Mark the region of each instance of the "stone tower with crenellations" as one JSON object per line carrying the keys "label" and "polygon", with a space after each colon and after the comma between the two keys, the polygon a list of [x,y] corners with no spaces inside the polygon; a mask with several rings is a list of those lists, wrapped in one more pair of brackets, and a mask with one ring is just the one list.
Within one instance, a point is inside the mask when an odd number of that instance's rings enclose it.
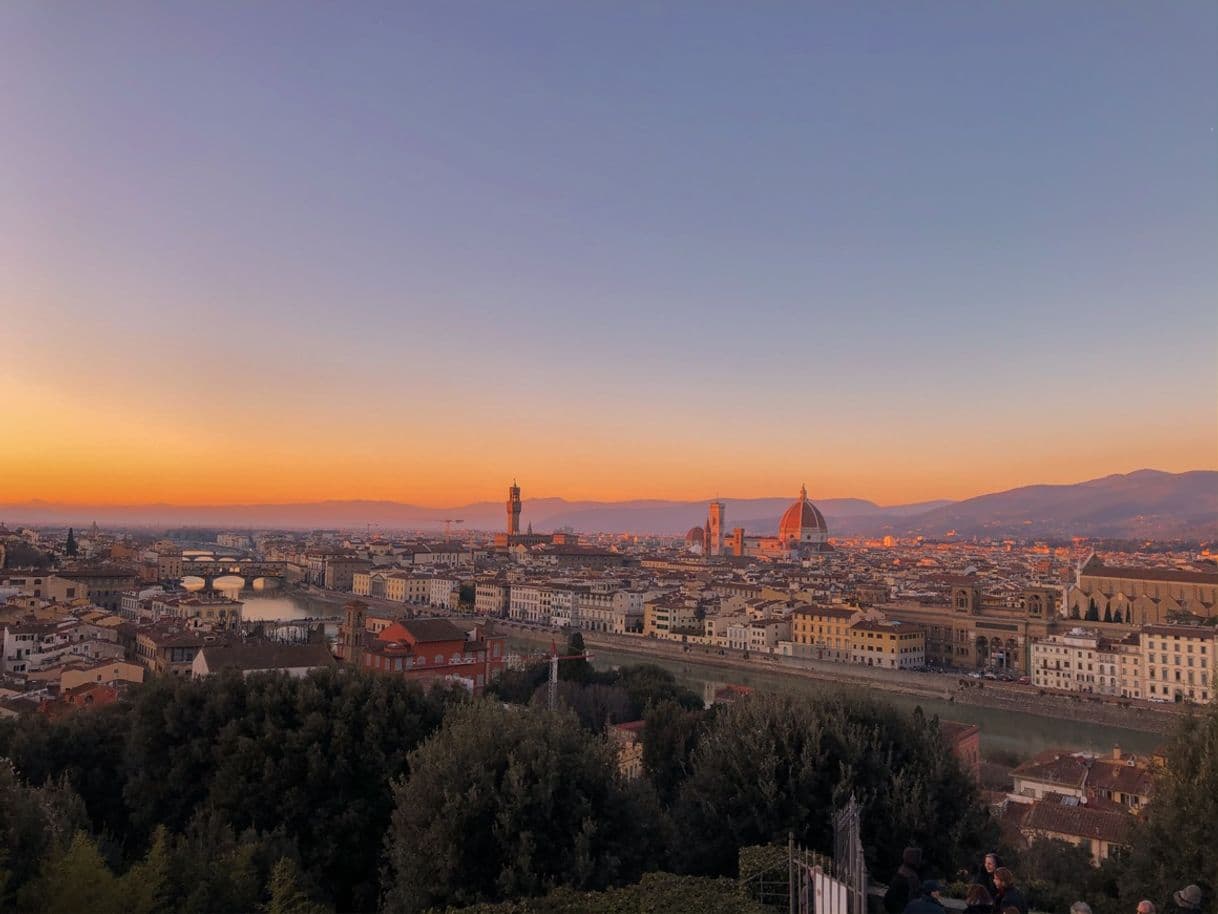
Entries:
{"label": "stone tower with crenellations", "polygon": [[522,505],[521,498],[521,490],[514,479],[513,484],[509,487],[506,508],[507,521],[506,530],[509,537],[520,534],[520,518]]}

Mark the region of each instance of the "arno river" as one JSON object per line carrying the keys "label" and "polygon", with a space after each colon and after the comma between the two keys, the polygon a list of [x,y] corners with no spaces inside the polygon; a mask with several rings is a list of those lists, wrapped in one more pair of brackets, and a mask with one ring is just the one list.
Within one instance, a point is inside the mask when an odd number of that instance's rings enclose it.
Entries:
{"label": "arno river", "polygon": [[[242,614],[245,621],[272,621],[311,618],[341,617],[341,606],[294,591],[285,591],[273,586],[269,587],[259,586],[262,580],[256,581],[253,588],[242,589],[243,579],[236,577],[216,578],[213,590],[230,598],[240,600],[244,603]],[[202,579],[195,577],[187,577],[182,580],[182,586],[191,591],[201,590],[204,583]]]}
{"label": "arno river", "polygon": [[[763,691],[778,691],[816,694],[845,689],[857,694],[866,691],[871,697],[908,711],[920,706],[927,716],[938,714],[940,718],[978,724],[981,728],[983,756],[998,751],[1024,758],[1048,748],[1058,748],[1104,752],[1119,744],[1124,751],[1147,753],[1165,742],[1165,737],[1136,730],[1093,723],[1044,717],[1017,711],[1001,710],[886,692],[785,675],[766,670],[727,669],[698,663],[696,659],[664,658],[620,652],[598,646],[591,649],[594,667],[604,669],[633,664],[651,663],[669,670],[685,685],[702,695],[725,683],[744,685]],[[511,639],[512,650],[537,652],[538,643]]]}

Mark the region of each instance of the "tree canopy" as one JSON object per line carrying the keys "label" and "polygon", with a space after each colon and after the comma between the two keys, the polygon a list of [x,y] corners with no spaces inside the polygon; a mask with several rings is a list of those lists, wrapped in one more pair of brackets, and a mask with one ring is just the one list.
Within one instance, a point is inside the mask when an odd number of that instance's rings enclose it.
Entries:
{"label": "tree canopy", "polygon": [[1199,884],[1212,904],[1218,889],[1218,782],[1218,707],[1211,706],[1199,715],[1183,721],[1167,749],[1168,765],[1157,774],[1153,798],[1131,834],[1132,849],[1127,858],[1119,882],[1122,898],[1169,899],[1174,891],[1190,884]]}
{"label": "tree canopy", "polygon": [[784,840],[789,830],[803,846],[832,853],[832,814],[854,795],[862,807],[862,829],[870,869],[884,878],[899,864],[901,848],[910,844],[924,847],[928,863],[948,873],[958,860],[971,858],[994,837],[993,828],[973,786],[939,736],[936,722],[901,714],[890,706],[847,697],[754,696],[725,708],[698,739],[674,811],[677,830],[676,861],[685,872],[733,875],[739,847]]}
{"label": "tree canopy", "polygon": [[297,849],[303,865],[342,909],[373,910],[379,893],[379,855],[392,804],[391,781],[405,771],[407,755],[439,726],[445,707],[459,695],[439,688],[425,695],[416,685],[392,678],[332,669],[297,680],[283,675],[227,675],[200,680],[159,678],[134,691],[131,701],[50,722],[42,718],[0,723],[0,756],[9,756],[29,783],[42,786],[60,778],[83,798],[94,834],[109,836],[132,852],[148,847],[158,825],[183,835],[202,812],[238,837],[251,830],[282,835]]}
{"label": "tree canopy", "polygon": [[619,779],[608,744],[581,728],[573,714],[534,708],[515,710],[483,702],[451,712],[442,729],[410,757],[410,775],[399,782],[386,851],[391,872],[386,909],[409,914],[442,904],[462,904],[538,895],[563,884],[579,888],[599,888],[637,878],[658,848],[658,811],[638,786],[629,787]]}

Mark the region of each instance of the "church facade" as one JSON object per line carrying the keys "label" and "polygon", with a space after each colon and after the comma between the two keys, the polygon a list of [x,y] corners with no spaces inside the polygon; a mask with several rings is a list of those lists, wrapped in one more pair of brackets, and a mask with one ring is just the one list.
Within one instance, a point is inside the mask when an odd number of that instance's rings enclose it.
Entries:
{"label": "church facade", "polygon": [[1206,620],[1218,614],[1218,574],[1165,568],[1108,566],[1093,553],[1078,570],[1075,584],[1068,588],[1066,596],[1067,613],[1070,618],[1094,622],[1130,625],[1164,624],[1186,614]]}

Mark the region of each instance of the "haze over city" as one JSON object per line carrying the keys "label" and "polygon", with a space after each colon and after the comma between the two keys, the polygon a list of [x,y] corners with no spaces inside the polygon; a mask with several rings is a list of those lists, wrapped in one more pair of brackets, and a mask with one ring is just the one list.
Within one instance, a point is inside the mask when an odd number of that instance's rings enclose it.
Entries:
{"label": "haze over city", "polygon": [[437,506],[499,498],[507,475],[529,477],[532,494],[601,499],[783,496],[805,479],[818,497],[868,497],[881,505],[970,496],[1031,483],[1069,483],[1146,466],[1176,472],[1216,466],[1218,394],[1213,378],[1218,221],[1212,4],[1074,4],[883,4],[753,13],[746,7],[513,4],[374,6],[216,3],[196,6],[5,4],[0,13],[0,114],[8,128],[0,170],[0,232],[10,253],[0,281],[7,421],[23,431],[0,447],[0,501],[215,504],[368,497]]}

